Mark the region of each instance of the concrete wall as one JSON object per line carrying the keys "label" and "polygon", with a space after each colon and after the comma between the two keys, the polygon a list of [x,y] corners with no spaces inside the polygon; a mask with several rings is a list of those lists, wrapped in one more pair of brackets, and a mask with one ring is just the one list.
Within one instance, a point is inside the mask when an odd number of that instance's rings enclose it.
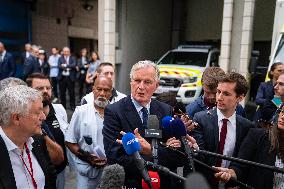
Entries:
{"label": "concrete wall", "polygon": [[[48,51],[54,46],[61,47],[68,45],[68,37],[86,38],[93,39],[98,39],[98,15],[97,10],[98,8],[98,4],[97,0],[89,2],[94,6],[92,11],[87,11],[82,8],[83,1],[75,0],[49,0],[47,1],[43,0],[41,1],[37,1],[35,11],[32,12],[32,42],[41,46]],[[58,20],[61,23],[57,23]]]}
{"label": "concrete wall", "polygon": [[275,10],[276,0],[268,0],[270,1],[264,0],[257,0],[255,6],[255,13],[254,22],[253,35],[254,41],[271,41],[272,37],[273,27],[274,16]]}
{"label": "concrete wall", "polygon": [[187,9],[185,31],[184,36],[185,36],[184,40],[187,41],[192,41],[213,40],[221,40],[222,19],[223,7],[223,1],[217,0],[187,0]]}
{"label": "concrete wall", "polygon": [[121,23],[120,21],[121,26],[116,28],[121,28],[118,35],[121,39],[121,48],[120,46],[121,53],[121,57],[120,76],[117,83],[117,88],[123,92],[129,93],[129,73],[131,68],[133,64],[140,60],[152,59],[160,57],[166,51],[171,48],[171,6],[172,0],[157,0],[153,1],[147,0],[124,0],[119,2],[122,3],[120,14],[121,18]]}

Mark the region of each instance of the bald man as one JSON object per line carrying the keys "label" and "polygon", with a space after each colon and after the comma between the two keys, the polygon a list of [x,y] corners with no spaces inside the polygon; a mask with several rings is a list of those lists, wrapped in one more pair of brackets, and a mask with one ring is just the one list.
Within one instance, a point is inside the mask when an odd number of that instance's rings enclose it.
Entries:
{"label": "bald man", "polygon": [[109,99],[112,93],[112,83],[111,79],[104,77],[98,77],[95,81],[93,88],[94,98],[94,103],[88,103],[77,107],[72,117],[68,131],[67,131],[65,140],[67,146],[76,156],[75,160],[75,164],[78,172],[77,177],[77,189],[85,188],[86,189],[91,189],[96,188],[99,182],[102,173],[102,169],[106,164],[106,160],[104,150],[102,130],[103,126],[104,115],[104,111],[105,107],[109,104]]}
{"label": "bald man", "polygon": [[63,54],[58,60],[59,71],[58,76],[59,83],[60,97],[61,103],[64,107],[66,110],[66,90],[68,90],[70,104],[70,108],[71,110],[75,110],[75,95],[74,86],[76,78],[76,65],[77,65],[75,57],[71,56],[70,50],[68,47],[64,47],[62,51],[63,51]]}

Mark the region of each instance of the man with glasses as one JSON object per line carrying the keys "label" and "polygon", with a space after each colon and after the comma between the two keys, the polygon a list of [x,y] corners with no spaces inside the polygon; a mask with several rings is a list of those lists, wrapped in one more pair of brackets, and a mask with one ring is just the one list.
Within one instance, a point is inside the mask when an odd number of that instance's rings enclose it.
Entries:
{"label": "man with glasses", "polygon": [[275,92],[274,98],[270,100],[266,100],[261,111],[261,113],[260,125],[262,122],[267,123],[265,122],[270,122],[270,123],[275,121],[274,119],[276,114],[275,113],[280,104],[284,102],[284,73],[281,73],[274,85],[274,94]]}
{"label": "man with glasses", "polygon": [[60,145],[63,151],[62,155],[61,154],[57,154],[59,157],[64,156],[64,161],[63,158],[59,161],[54,163],[57,171],[57,182],[56,184],[58,189],[63,189],[65,182],[65,168],[67,164],[67,159],[64,135],[66,131],[68,126],[66,110],[64,108],[61,104],[51,104],[52,98],[51,100],[52,92],[52,87],[48,77],[40,73],[33,73],[28,77],[26,81],[29,87],[36,89],[41,92],[43,100],[43,110],[46,116],[46,120],[43,122],[42,126],[50,138],[52,138],[56,143]]}

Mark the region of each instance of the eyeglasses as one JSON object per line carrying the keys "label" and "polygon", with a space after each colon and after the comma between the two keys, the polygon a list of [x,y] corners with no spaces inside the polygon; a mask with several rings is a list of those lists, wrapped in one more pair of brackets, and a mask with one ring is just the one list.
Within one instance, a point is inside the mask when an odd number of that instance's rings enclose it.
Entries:
{"label": "eyeglasses", "polygon": [[284,83],[282,82],[276,82],[274,85],[274,87],[278,85],[280,86],[284,86]]}
{"label": "eyeglasses", "polygon": [[34,88],[39,91],[43,91],[44,89],[49,90],[53,89],[52,88],[52,86],[43,86],[39,87]]}

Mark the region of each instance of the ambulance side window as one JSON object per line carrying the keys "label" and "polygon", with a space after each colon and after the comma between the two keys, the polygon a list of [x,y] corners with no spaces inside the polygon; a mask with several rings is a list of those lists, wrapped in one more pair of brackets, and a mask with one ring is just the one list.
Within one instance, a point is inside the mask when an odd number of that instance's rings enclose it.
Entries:
{"label": "ambulance side window", "polygon": [[219,59],[219,52],[216,52],[212,53],[212,54],[210,62],[210,67],[214,66],[215,67],[219,67],[219,61],[218,63]]}

